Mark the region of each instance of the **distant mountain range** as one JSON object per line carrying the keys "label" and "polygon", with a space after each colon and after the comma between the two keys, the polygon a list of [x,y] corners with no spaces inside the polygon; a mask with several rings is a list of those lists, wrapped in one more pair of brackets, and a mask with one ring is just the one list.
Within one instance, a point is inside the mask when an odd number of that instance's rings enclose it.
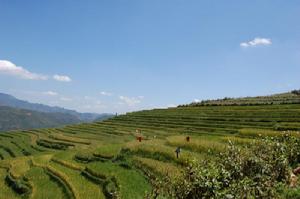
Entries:
{"label": "distant mountain range", "polygon": [[41,104],[33,103],[18,99],[8,94],[0,93],[0,131],[3,131],[19,129],[25,129],[53,127],[84,122],[91,122],[97,120],[97,121],[113,117],[113,115],[105,113],[104,114],[88,113],[80,113],[76,111],[63,108],[59,107],[53,107]]}

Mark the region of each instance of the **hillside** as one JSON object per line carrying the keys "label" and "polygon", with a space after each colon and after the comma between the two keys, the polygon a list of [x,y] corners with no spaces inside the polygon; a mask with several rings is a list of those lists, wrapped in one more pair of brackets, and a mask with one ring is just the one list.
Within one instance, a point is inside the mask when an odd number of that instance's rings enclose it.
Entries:
{"label": "hillside", "polygon": [[210,100],[204,100],[200,102],[194,102],[190,104],[186,105],[180,105],[183,106],[210,106],[231,105],[255,105],[286,104],[300,104],[300,92],[299,90],[295,90],[290,92],[285,93],[277,94],[266,96],[248,97],[234,98],[226,97],[222,99]]}
{"label": "hillside", "polygon": [[[244,146],[250,147],[256,140],[266,136],[272,136],[276,137],[282,134],[281,131],[290,131],[292,135],[298,137],[300,126],[300,104],[275,104],[270,105],[232,106],[196,106],[149,110],[130,113],[99,122],[74,125],[69,125],[62,128],[54,128],[12,132],[0,134],[0,172],[0,198],[20,198],[24,195],[30,198],[41,198],[45,197],[58,198],[109,198],[118,197],[128,199],[137,199],[141,198],[155,188],[155,179],[163,179],[167,176],[182,176],[181,171],[188,167],[188,160],[201,161],[214,160],[219,153],[226,151],[228,140],[232,141],[242,150]],[[291,191],[288,187],[284,187],[281,194],[298,192],[298,188]],[[255,186],[248,189],[250,194],[259,193]],[[179,146],[183,149],[176,159],[175,150]],[[186,136],[190,136],[191,142],[186,142]],[[135,139],[139,136],[143,138],[141,142]],[[255,160],[259,163],[263,160]],[[256,165],[255,161],[250,163]]]}
{"label": "hillside", "polygon": [[78,120],[80,120],[83,122],[91,122],[95,120],[100,120],[103,116],[104,120],[108,116],[113,116],[110,114],[106,114],[86,113],[80,113],[73,110],[69,110],[64,108],[58,107],[54,107],[41,104],[33,103],[18,99],[10,95],[2,93],[0,93],[0,106],[7,106],[20,109],[24,109],[41,112],[48,113],[62,113],[72,115]]}
{"label": "hillside", "polygon": [[0,106],[0,131],[4,131],[22,129],[46,128],[62,126],[67,124],[71,124],[80,123],[81,121],[72,115],[64,113],[46,113],[28,110],[22,109],[13,108],[4,106]]}

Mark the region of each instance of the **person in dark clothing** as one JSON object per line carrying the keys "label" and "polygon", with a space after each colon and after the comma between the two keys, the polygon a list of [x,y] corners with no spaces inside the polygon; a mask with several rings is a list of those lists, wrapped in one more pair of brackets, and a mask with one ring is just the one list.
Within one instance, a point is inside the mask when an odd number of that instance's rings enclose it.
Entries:
{"label": "person in dark clothing", "polygon": [[191,141],[190,140],[190,136],[187,136],[186,139],[187,142]]}
{"label": "person in dark clothing", "polygon": [[175,151],[177,159],[178,157],[179,159],[179,153],[181,152],[181,148],[179,147],[177,147]]}

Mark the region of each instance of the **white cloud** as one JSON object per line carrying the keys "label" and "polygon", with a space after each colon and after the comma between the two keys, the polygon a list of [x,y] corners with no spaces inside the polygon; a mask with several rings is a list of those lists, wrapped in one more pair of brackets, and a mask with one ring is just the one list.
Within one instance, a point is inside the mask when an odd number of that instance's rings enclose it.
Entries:
{"label": "white cloud", "polygon": [[198,103],[202,101],[198,99],[194,99],[194,101],[192,102]]}
{"label": "white cloud", "polygon": [[112,96],[113,94],[109,92],[101,91],[100,94],[104,96]]}
{"label": "white cloud", "polygon": [[67,97],[61,97],[60,100],[63,101],[72,101],[72,99]]}
{"label": "white cloud", "polygon": [[[5,60],[0,60],[0,73],[17,77],[24,79],[33,80],[47,80],[49,79],[47,75],[39,74],[31,72],[20,66],[17,66],[13,63],[9,61]],[[70,77],[62,75],[55,75],[54,74],[53,79],[57,81],[68,82],[72,81]]]}
{"label": "white cloud", "polygon": [[141,103],[141,99],[139,97],[137,98],[133,97],[119,96],[119,98],[121,101],[129,106],[134,106],[140,103]]}
{"label": "white cloud", "polygon": [[178,106],[174,104],[173,104],[168,104],[167,107],[169,108],[173,108]]}
{"label": "white cloud", "polygon": [[90,105],[84,105],[83,107],[86,109],[92,109],[94,107]]}
{"label": "white cloud", "polygon": [[53,76],[53,79],[57,81],[67,82],[71,82],[72,81],[70,77],[63,75],[57,75],[57,74]]}
{"label": "white cloud", "polygon": [[257,37],[252,40],[247,42],[243,42],[239,44],[241,45],[239,46],[247,48],[248,47],[253,47],[261,45],[271,45],[272,43],[271,39],[267,38],[263,38]]}
{"label": "white cloud", "polygon": [[84,100],[95,100],[95,98],[90,96],[84,96]]}
{"label": "white cloud", "polygon": [[102,102],[99,100],[97,100],[96,103],[96,105],[102,105]]}
{"label": "white cloud", "polygon": [[57,92],[51,91],[46,91],[48,92],[43,92],[44,95],[55,96],[59,95],[58,94]]}
{"label": "white cloud", "polygon": [[27,70],[20,66],[17,66],[13,63],[9,61],[5,60],[0,60],[0,73],[15,76],[23,79],[36,80],[47,80],[48,78],[47,76],[40,74],[33,73]]}

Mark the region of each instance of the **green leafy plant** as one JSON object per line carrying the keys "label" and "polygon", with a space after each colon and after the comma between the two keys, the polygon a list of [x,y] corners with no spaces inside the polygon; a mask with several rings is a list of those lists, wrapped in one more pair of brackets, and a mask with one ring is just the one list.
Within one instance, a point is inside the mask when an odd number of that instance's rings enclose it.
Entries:
{"label": "green leafy plant", "polygon": [[[154,183],[154,191],[151,196],[155,198],[161,195],[173,198],[236,198],[243,198],[247,199],[258,198],[278,198],[280,193],[277,189],[279,183],[286,185],[289,181],[290,166],[300,161],[297,151],[300,150],[298,143],[299,139],[287,134],[283,136],[274,138],[270,137],[255,141],[252,145],[246,146],[241,148],[229,142],[227,150],[219,155],[217,160],[205,161],[192,161],[185,169],[183,175],[176,178],[168,178],[164,181],[158,181]],[[162,187],[162,184],[167,185]]]}

